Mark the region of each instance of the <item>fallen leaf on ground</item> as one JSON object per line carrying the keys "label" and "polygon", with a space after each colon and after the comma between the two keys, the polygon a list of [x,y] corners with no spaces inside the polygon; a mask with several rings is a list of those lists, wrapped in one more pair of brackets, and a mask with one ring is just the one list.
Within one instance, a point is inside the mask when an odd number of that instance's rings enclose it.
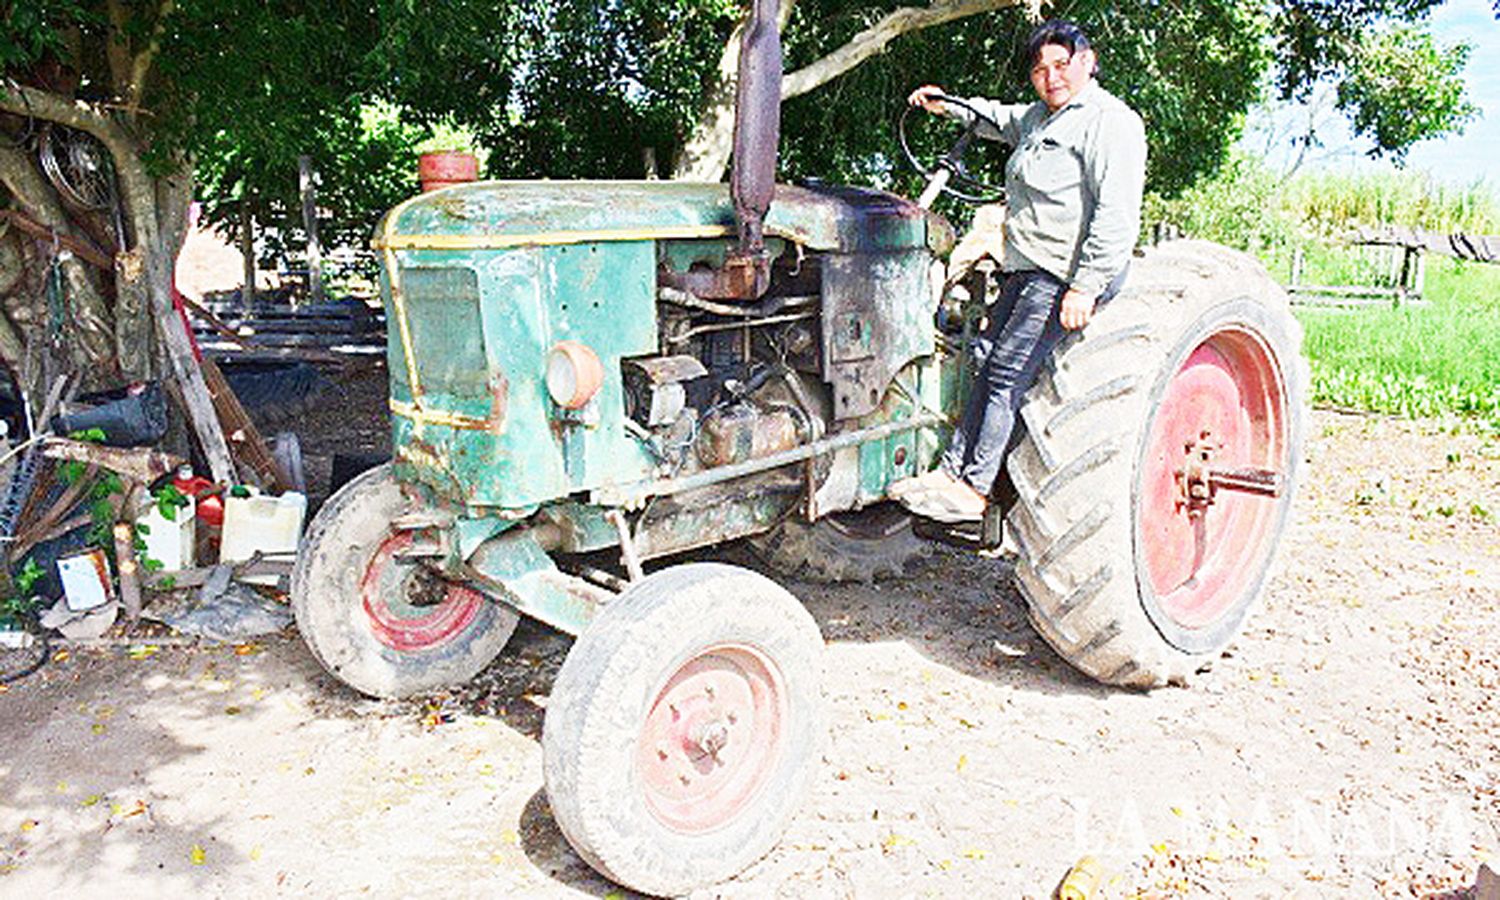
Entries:
{"label": "fallen leaf on ground", "polygon": [[916,845],[916,840],[897,833],[893,832],[882,841],[882,847],[887,851],[904,846]]}
{"label": "fallen leaf on ground", "polygon": [[190,850],[189,857],[192,865],[199,866],[206,864],[206,851],[201,845],[193,844]]}

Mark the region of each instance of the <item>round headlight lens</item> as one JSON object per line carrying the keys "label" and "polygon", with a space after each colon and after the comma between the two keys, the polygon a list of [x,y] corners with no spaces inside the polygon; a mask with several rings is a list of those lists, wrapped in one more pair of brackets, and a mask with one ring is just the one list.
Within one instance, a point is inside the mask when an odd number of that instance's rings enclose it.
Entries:
{"label": "round headlight lens", "polygon": [[569,340],[561,342],[552,348],[546,357],[545,378],[547,390],[552,399],[558,406],[568,409],[580,409],[593,399],[602,384],[603,376],[602,365],[594,352],[581,342]]}

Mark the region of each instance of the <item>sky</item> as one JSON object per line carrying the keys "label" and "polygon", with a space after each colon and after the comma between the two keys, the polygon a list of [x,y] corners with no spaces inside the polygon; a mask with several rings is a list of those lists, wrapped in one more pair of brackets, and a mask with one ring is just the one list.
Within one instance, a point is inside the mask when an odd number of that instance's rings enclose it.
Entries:
{"label": "sky", "polygon": [[[1407,168],[1428,172],[1438,180],[1456,185],[1468,185],[1482,179],[1500,193],[1500,24],[1488,0],[1448,0],[1434,11],[1431,22],[1434,34],[1442,44],[1468,43],[1473,46],[1465,70],[1469,101],[1480,108],[1480,115],[1466,125],[1463,135],[1416,144],[1407,155]],[[1371,163],[1363,154],[1370,143],[1351,139],[1346,128],[1330,129],[1323,157],[1311,163],[1312,168],[1344,170],[1392,169],[1388,163]],[[1267,149],[1264,132],[1246,137],[1246,147],[1260,151]],[[1302,110],[1279,115],[1306,115]],[[1285,150],[1272,150],[1272,159]]]}

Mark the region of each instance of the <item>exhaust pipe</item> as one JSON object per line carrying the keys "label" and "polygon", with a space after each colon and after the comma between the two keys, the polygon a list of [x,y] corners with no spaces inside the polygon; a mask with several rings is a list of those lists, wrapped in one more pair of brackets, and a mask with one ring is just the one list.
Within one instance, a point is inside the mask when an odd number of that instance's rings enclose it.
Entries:
{"label": "exhaust pipe", "polygon": [[778,151],[782,70],[782,57],[777,17],[779,0],[753,0],[752,14],[743,38],[739,61],[731,181],[731,196],[735,207],[740,255],[764,257],[763,225],[774,194]]}
{"label": "exhaust pipe", "polygon": [[736,110],[730,185],[738,238],[737,247],[729,253],[721,270],[676,272],[662,268],[657,275],[659,285],[686,291],[705,299],[758,299],[770,286],[770,262],[764,245],[764,222],[774,196],[779,138],[782,61],[778,21],[779,0],[752,0],[751,14],[742,38],[736,92]]}

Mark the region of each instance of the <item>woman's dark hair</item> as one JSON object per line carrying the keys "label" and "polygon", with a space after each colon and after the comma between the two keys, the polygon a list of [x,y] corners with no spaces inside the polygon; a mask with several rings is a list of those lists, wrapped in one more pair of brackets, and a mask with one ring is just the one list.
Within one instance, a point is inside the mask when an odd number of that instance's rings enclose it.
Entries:
{"label": "woman's dark hair", "polygon": [[[1031,34],[1027,42],[1027,58],[1030,66],[1034,66],[1043,47],[1047,45],[1056,45],[1066,48],[1071,56],[1077,53],[1091,48],[1091,43],[1080,27],[1071,21],[1053,19],[1040,24]],[[1098,64],[1096,59],[1092,75],[1098,75]]]}

